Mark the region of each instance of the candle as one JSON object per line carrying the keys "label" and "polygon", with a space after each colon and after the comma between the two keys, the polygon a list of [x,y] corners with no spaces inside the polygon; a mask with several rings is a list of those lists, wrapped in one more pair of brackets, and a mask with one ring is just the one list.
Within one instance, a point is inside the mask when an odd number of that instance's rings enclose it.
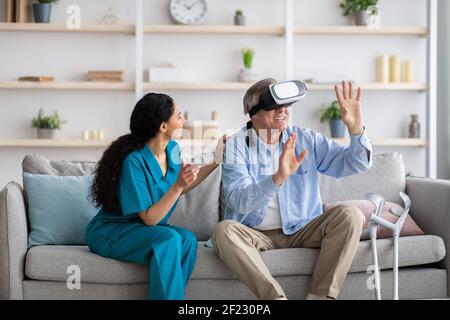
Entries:
{"label": "candle", "polygon": [[98,135],[99,140],[104,140],[105,138],[105,134],[103,130],[99,130],[99,137]]}
{"label": "candle", "polygon": [[82,140],[86,141],[89,140],[89,130],[83,130],[82,136]]}
{"label": "candle", "polygon": [[412,63],[410,60],[406,60],[403,64],[402,77],[402,82],[409,83],[413,82],[413,72]]}
{"label": "candle", "polygon": [[381,55],[378,59],[378,69],[377,67],[378,73],[378,82],[387,83],[389,82],[389,60],[387,55]]}
{"label": "candle", "polygon": [[98,130],[92,130],[91,133],[91,139],[94,140],[98,140],[98,136],[99,136]]}
{"label": "candle", "polygon": [[390,71],[390,82],[395,83],[401,82],[400,81],[400,68],[398,55],[392,55],[390,58],[390,67],[389,65]]}

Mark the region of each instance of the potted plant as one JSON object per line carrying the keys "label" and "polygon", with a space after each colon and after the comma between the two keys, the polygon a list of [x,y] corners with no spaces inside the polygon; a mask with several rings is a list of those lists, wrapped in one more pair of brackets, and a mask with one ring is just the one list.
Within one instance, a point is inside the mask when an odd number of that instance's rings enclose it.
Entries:
{"label": "potted plant", "polygon": [[54,111],[53,115],[47,116],[44,115],[44,111],[41,107],[39,111],[37,117],[32,119],[32,127],[37,129],[37,139],[51,139],[55,138],[57,129],[61,129],[61,124],[68,122],[66,120],[62,121],[59,116],[57,111]]}
{"label": "potted plant", "polygon": [[256,81],[257,77],[256,73],[252,71],[252,66],[254,54],[254,50],[253,50],[249,48],[242,48],[241,50],[243,61],[244,67],[245,68],[240,70],[238,77],[238,81],[243,82],[252,82]]}
{"label": "potted plant", "polygon": [[36,1],[38,2],[33,4],[33,11],[36,24],[37,23],[49,23],[50,20],[51,8],[52,3],[57,4],[58,0],[38,0]]}
{"label": "potted plant", "polygon": [[340,7],[344,10],[343,15],[346,16],[353,13],[354,20],[356,25],[367,25],[368,18],[371,13],[368,9],[369,7],[377,5],[378,0],[342,0]]}
{"label": "potted plant", "polygon": [[321,117],[320,122],[329,121],[331,136],[333,138],[343,138],[345,134],[345,126],[341,118],[341,114],[340,107],[338,101],[333,101],[329,106],[323,107],[320,111]]}
{"label": "potted plant", "polygon": [[242,10],[236,10],[234,18],[234,24],[237,25],[244,26],[245,24],[245,20],[246,20]]}

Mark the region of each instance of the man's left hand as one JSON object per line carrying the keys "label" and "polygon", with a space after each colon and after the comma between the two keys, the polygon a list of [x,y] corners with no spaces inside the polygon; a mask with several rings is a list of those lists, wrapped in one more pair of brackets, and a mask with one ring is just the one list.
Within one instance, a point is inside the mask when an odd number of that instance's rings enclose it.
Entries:
{"label": "man's left hand", "polygon": [[345,81],[342,81],[342,95],[340,94],[338,85],[334,86],[337,99],[339,103],[342,117],[342,119],[348,130],[351,135],[359,135],[363,133],[362,119],[361,114],[361,101],[362,90],[359,86],[357,90],[356,98],[354,98],[353,85],[350,80],[348,87]]}

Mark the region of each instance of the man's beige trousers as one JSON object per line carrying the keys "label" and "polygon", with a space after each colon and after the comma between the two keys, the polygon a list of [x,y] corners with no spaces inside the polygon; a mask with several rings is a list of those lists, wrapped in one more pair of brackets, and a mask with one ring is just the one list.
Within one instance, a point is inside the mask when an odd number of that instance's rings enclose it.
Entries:
{"label": "man's beige trousers", "polygon": [[364,216],[358,208],[348,205],[339,205],[321,214],[296,233],[290,236],[284,235],[281,229],[262,231],[255,230],[233,220],[223,220],[217,226],[213,235],[213,241],[216,252],[227,267],[239,277],[253,292],[260,299],[274,299],[286,296],[281,287],[272,276],[261,258],[259,251],[283,248],[320,248],[320,253],[313,272],[309,293],[337,298],[358,246],[361,233],[364,222]]}

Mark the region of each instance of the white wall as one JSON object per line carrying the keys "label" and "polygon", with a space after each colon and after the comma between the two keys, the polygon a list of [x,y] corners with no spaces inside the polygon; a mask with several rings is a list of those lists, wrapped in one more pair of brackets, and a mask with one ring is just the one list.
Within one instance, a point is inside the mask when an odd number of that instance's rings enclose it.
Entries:
{"label": "white wall", "polygon": [[[134,81],[134,37],[130,35],[42,33],[6,33],[0,33],[0,81],[11,80],[26,74],[52,74],[60,81],[83,80],[88,69],[121,69],[125,71],[125,80]],[[50,111],[57,109],[62,117],[68,120],[59,136],[65,138],[79,138],[83,129],[104,128],[107,138],[114,138],[128,131],[129,114],[134,105],[134,94],[130,92],[116,92],[0,90],[0,139],[35,137],[29,124],[41,106]],[[239,49],[243,47],[252,47],[256,51],[254,66],[260,77],[270,76],[281,80],[284,76],[284,41],[282,37],[270,36],[254,36],[148,35],[144,35],[144,68],[167,62],[196,69],[195,79],[207,81],[234,81],[242,64]],[[295,36],[294,50],[295,64],[293,75],[297,78],[342,76],[346,75],[361,82],[375,81],[375,57],[381,54],[395,54],[413,61],[417,82],[426,82],[426,39],[417,37],[307,36]],[[364,92],[363,101],[363,114],[368,132],[371,138],[406,137],[410,113],[418,113],[422,126],[422,137],[426,132],[425,110],[426,106],[425,94],[416,92],[376,92]],[[211,111],[218,110],[221,130],[241,127],[248,119],[242,115],[242,99],[244,92],[168,91],[189,114],[191,119],[208,120]],[[206,24],[232,24],[234,11],[241,8],[246,15],[248,25],[282,25],[284,21],[284,0],[208,0],[209,14]],[[35,152],[52,159],[83,159],[98,160],[103,150],[82,148],[51,149],[47,148],[0,148],[0,186],[11,180],[21,181],[20,168],[22,156]],[[97,24],[109,6],[113,6],[121,24],[134,24],[134,1],[114,0],[60,0],[58,5],[53,6],[52,22],[64,23],[68,4],[79,4],[82,11],[82,23]],[[295,0],[295,25],[343,25],[352,22],[341,14],[340,0]],[[383,25],[426,25],[426,0],[380,0]],[[293,123],[328,133],[327,125],[319,123],[317,111],[323,103],[330,103],[334,98],[333,92],[310,92],[308,99],[296,105]],[[418,175],[425,175],[425,149],[413,148],[376,148],[375,152],[398,151],[403,152],[408,171]],[[170,24],[167,0],[146,0],[144,18],[146,24]],[[0,0],[0,18],[4,2]]]}

